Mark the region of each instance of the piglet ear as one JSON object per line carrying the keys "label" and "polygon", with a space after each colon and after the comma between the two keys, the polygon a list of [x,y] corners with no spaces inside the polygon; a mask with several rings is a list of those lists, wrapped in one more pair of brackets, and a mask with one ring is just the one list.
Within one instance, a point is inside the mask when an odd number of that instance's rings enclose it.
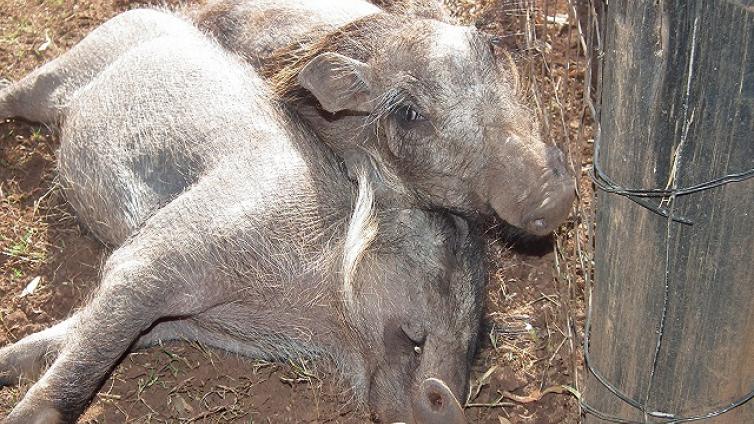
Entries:
{"label": "piglet ear", "polygon": [[333,113],[345,110],[367,113],[371,113],[371,96],[370,87],[367,79],[370,71],[369,65],[337,53],[326,52],[314,57],[300,72],[298,76],[299,84],[314,95],[326,111]]}

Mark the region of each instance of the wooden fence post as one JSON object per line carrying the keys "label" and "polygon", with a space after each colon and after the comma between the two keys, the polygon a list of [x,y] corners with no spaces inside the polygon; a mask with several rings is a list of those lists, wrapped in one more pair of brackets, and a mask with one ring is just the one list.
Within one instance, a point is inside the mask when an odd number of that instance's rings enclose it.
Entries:
{"label": "wooden fence post", "polygon": [[[674,214],[693,220],[693,225],[674,223],[626,198],[598,191],[597,205],[591,351],[592,363],[615,387],[651,410],[693,417],[721,408],[754,390],[754,178],[676,198],[672,202]],[[605,173],[626,188],[683,188],[754,167],[754,0],[609,0],[606,21],[601,116],[601,163]],[[586,402],[601,411],[642,423],[643,414],[623,403],[590,375],[585,389]],[[754,423],[754,400],[718,417],[701,423]],[[587,423],[607,422],[588,414]],[[645,422],[667,422],[652,417]]]}

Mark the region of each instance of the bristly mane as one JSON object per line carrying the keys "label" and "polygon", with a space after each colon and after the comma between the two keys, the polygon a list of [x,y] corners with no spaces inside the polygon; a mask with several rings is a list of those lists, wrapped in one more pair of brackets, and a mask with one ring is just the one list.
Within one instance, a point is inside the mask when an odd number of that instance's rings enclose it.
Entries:
{"label": "bristly mane", "polygon": [[191,18],[199,28],[208,29],[214,37],[218,38],[225,47],[242,26],[233,14],[233,10],[239,6],[240,2],[239,0],[212,2],[205,7],[197,9],[189,9],[183,12]]}
{"label": "bristly mane", "polygon": [[335,29],[322,28],[309,32],[304,39],[277,50],[262,60],[262,66],[260,72],[264,78],[270,81],[272,89],[278,98],[286,103],[293,104],[312,98],[311,94],[299,85],[298,76],[303,67],[319,54],[328,52],[339,53],[350,58],[364,62],[369,60],[377,43],[384,42],[386,36],[397,31],[407,22],[409,18],[387,13],[378,13],[354,21]]}
{"label": "bristly mane", "polygon": [[442,0],[370,0],[370,2],[388,12],[395,14],[420,18],[433,19],[449,23],[456,23],[452,17],[449,10],[444,5]]}

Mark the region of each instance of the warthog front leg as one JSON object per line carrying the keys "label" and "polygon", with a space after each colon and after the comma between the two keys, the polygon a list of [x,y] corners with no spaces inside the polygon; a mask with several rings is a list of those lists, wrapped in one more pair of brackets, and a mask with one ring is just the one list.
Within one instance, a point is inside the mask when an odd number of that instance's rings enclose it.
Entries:
{"label": "warthog front leg", "polygon": [[[36,422],[41,417],[59,417],[62,422],[73,421],[82,411],[107,375],[145,330],[151,326],[156,319],[173,313],[181,315],[196,313],[196,304],[182,310],[164,299],[176,295],[153,283],[148,283],[138,276],[139,268],[131,270],[115,270],[105,277],[103,287],[91,302],[71,319],[40,338],[47,341],[47,346],[24,340],[19,347],[30,349],[30,353],[22,357],[22,363],[10,364],[17,368],[10,371],[15,374],[21,369],[37,368],[43,360],[45,353],[59,348],[58,356],[36,384],[32,386],[23,399],[14,409],[7,419],[7,423],[21,423]],[[56,331],[69,326],[67,335],[63,338]],[[167,310],[159,304],[169,305]],[[46,418],[42,422],[48,422]]]}
{"label": "warthog front leg", "polygon": [[[41,373],[56,359],[69,334],[74,323],[78,318],[78,314],[73,316],[45,330],[30,335],[13,344],[0,348],[0,387],[14,385],[37,379]],[[133,350],[144,349],[160,343],[174,340],[195,341],[212,346],[218,345],[214,339],[206,337],[203,330],[193,323],[183,319],[172,319],[159,322],[152,327],[147,333],[140,336],[133,346]]]}
{"label": "warthog front leg", "polygon": [[[212,263],[207,261],[201,247],[190,242],[213,232],[205,219],[193,219],[197,214],[186,213],[200,207],[209,217],[217,212],[198,198],[206,195],[206,191],[195,197],[190,190],[162,209],[149,220],[137,235],[113,253],[106,264],[101,285],[91,301],[71,318],[46,332],[31,336],[0,352],[0,367],[0,374],[5,375],[6,382],[40,366],[46,353],[59,350],[58,356],[37,383],[33,385],[7,418],[6,424],[73,422],[82,412],[105,378],[127,351],[161,319],[191,317],[226,301],[223,293],[213,285]],[[11,356],[29,348],[19,359]],[[167,333],[163,330],[160,339],[166,338]]]}
{"label": "warthog front leg", "polygon": [[40,372],[46,368],[47,364],[51,362],[56,358],[75,317],[71,317],[45,330],[32,334],[13,344],[0,349],[0,386],[18,384],[25,380],[31,380],[36,378]]}

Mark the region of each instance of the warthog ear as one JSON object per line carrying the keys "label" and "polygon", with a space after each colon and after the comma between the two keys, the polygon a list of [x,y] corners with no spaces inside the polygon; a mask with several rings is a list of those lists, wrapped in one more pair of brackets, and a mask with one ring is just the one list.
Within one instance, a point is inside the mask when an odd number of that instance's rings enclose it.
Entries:
{"label": "warthog ear", "polygon": [[370,89],[367,79],[369,71],[369,65],[337,53],[326,52],[315,57],[299,72],[298,79],[300,85],[311,92],[317,99],[325,110],[331,113],[347,110],[367,113],[371,113],[370,100]]}

